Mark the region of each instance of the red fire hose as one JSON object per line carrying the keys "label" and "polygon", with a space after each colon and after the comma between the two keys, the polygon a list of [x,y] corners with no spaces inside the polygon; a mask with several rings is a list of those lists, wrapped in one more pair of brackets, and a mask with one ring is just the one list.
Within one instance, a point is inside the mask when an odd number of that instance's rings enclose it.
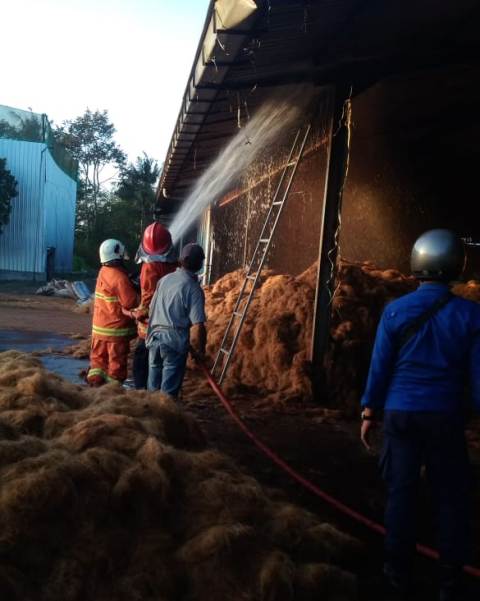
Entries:
{"label": "red fire hose", "polygon": [[[312,492],[337,510],[378,533],[385,535],[385,528],[362,514],[349,507],[324,491],[300,474],[279,456],[274,451],[251,432],[236,412],[229,400],[226,398],[222,390],[203,363],[198,362],[200,367],[208,381],[209,384],[231,417],[246,436],[267,456],[284,471],[304,487]],[[436,559],[440,558],[438,552],[431,548],[421,544],[417,544],[416,547],[418,553],[429,558]],[[476,578],[480,578],[480,569],[472,566],[465,566],[464,571],[471,576]]]}

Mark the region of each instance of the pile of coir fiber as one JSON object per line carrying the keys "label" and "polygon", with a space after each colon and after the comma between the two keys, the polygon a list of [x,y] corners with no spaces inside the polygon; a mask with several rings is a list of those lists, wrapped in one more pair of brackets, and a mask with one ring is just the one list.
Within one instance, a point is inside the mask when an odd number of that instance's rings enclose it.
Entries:
{"label": "pile of coir fiber", "polygon": [[159,394],[125,390],[113,383],[96,390],[75,386],[43,370],[36,359],[11,351],[0,354],[0,598],[10,601],[144,601],[311,600],[348,601],[356,598],[356,581],[348,569],[358,559],[358,543],[304,510],[282,502],[278,494],[263,489],[257,481],[243,473],[226,457],[205,447],[203,436],[194,419]]}
{"label": "pile of coir fiber", "polygon": [[[224,385],[229,395],[252,390],[273,403],[296,400],[311,400],[311,371],[317,367],[309,365],[308,356],[313,320],[313,313],[317,268],[315,264],[298,277],[264,272],[247,315]],[[374,264],[340,260],[335,292],[332,304],[331,338],[325,362],[329,399],[334,406],[353,412],[358,410],[359,399],[364,388],[377,326],[385,304],[396,298],[414,290],[417,285],[416,280],[392,269],[381,271]],[[226,275],[205,289],[208,337],[207,352],[211,362],[215,358],[243,281],[243,271],[236,271]],[[468,299],[480,301],[480,282],[471,281],[454,287],[453,292]],[[88,357],[90,348],[89,339],[64,350],[79,358]],[[205,394],[207,387],[200,387],[196,380],[194,386],[200,395]]]}
{"label": "pile of coir fiber", "polygon": [[[249,308],[234,355],[224,382],[224,388],[230,393],[245,390],[252,390],[269,395],[271,401],[287,399],[302,399],[311,397],[311,385],[308,373],[307,351],[313,319],[314,285],[309,270],[297,278],[287,275],[273,275],[269,272],[262,273],[262,277]],[[240,270],[226,275],[205,290],[208,324],[207,354],[213,360],[219,348],[244,277]]]}
{"label": "pile of coir fiber", "polygon": [[377,326],[384,308],[387,303],[416,289],[418,282],[412,277],[407,277],[397,270],[379,270],[373,263],[340,262],[337,278],[337,285],[332,303],[331,340],[325,359],[325,366],[328,393],[331,402],[342,407],[351,412],[358,412],[359,400],[366,382]]}
{"label": "pile of coir fiber", "polygon": [[[372,262],[360,263],[341,260],[337,277],[337,286],[332,303],[331,341],[325,359],[325,370],[330,401],[352,413],[358,412],[360,398],[365,386],[377,327],[385,305],[395,299],[417,289],[418,281],[412,277],[407,277],[397,270],[379,270]],[[480,303],[480,282],[470,281],[465,284],[458,284],[451,289],[454,294]]]}
{"label": "pile of coir fiber", "polygon": [[[313,322],[313,309],[317,268],[316,263],[298,277],[265,273],[249,309],[225,383],[226,390],[233,392],[247,388],[269,395],[271,401],[311,398],[311,370],[316,368],[307,361]],[[356,408],[364,384],[377,324],[383,308],[387,302],[415,289],[416,282],[395,270],[380,271],[372,263],[355,263],[342,260],[339,266],[336,289],[332,304],[331,342],[325,361],[329,394],[336,407]],[[206,290],[208,325],[208,353],[212,359],[217,352],[243,280],[243,273],[238,271],[226,275]]]}
{"label": "pile of coir fiber", "polygon": [[469,280],[468,282],[456,284],[452,289],[453,293],[466,299],[476,302],[480,302],[480,282],[475,280]]}

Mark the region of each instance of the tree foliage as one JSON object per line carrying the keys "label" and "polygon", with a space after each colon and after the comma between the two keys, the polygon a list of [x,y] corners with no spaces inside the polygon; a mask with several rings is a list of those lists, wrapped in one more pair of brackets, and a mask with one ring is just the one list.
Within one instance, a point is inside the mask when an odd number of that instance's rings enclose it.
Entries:
{"label": "tree foliage", "polygon": [[[89,238],[96,226],[97,219],[101,207],[105,200],[105,184],[110,180],[125,166],[126,156],[124,152],[114,140],[115,128],[109,119],[108,111],[92,111],[88,108],[84,114],[73,120],[67,120],[54,132],[57,138],[70,152],[79,164],[79,176],[77,224],[77,232]],[[104,176],[106,167],[110,167],[110,174]]]}
{"label": "tree foliage", "polygon": [[33,115],[22,118],[16,115],[16,123],[1,119],[0,122],[0,138],[7,138],[37,142],[44,139],[44,134],[42,120],[37,115]]}
{"label": "tree foliage", "polygon": [[133,163],[128,164],[121,172],[118,185],[111,190],[102,192],[102,201],[99,205],[95,225],[89,238],[81,234],[77,235],[77,245],[76,254],[84,258],[90,266],[98,264],[98,247],[105,238],[116,238],[121,240],[126,246],[131,256],[133,256],[139,244],[144,228],[154,219],[155,191],[155,186],[159,173],[159,168],[156,161],[145,154]]}
{"label": "tree foliage", "polygon": [[6,158],[0,158],[0,234],[2,233],[4,225],[8,224],[11,210],[11,200],[17,196],[17,182],[15,178],[6,167]]}
{"label": "tree foliage", "polygon": [[83,259],[92,267],[98,265],[98,248],[102,241],[108,238],[118,238],[126,245],[131,255],[135,253],[144,227],[152,221],[155,199],[154,187],[159,175],[159,168],[157,162],[145,154],[127,165],[125,152],[114,141],[115,127],[109,120],[108,111],[91,111],[87,109],[83,115],[72,120],[66,121],[54,131],[57,140],[64,144],[79,164],[76,229],[76,247],[75,254]]}
{"label": "tree foliage", "polygon": [[158,163],[144,152],[143,157],[137,157],[136,162],[132,163],[122,170],[119,184],[116,191],[118,198],[129,206],[136,221],[135,226],[140,235],[148,223],[152,220],[155,202],[155,191],[154,187],[157,181],[159,174],[159,168]]}

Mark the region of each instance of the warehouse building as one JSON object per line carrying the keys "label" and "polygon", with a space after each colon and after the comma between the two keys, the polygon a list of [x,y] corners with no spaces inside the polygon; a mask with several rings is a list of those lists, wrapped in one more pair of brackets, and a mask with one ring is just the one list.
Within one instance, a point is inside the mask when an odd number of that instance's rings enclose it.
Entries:
{"label": "warehouse building", "polygon": [[424,229],[446,226],[454,228],[470,243],[468,276],[480,274],[480,255],[475,254],[480,237],[476,174],[480,153],[477,142],[480,126],[477,108],[480,99],[479,4],[472,0],[386,2],[349,0],[288,1],[282,0],[219,0],[211,3],[157,192],[159,204],[175,214],[217,155],[268,99],[285,97],[292,87],[308,86],[313,90],[311,103],[296,124],[286,127],[274,149],[266,148],[237,183],[227,186],[186,237],[197,237],[208,250],[206,281],[211,283],[226,272],[248,264],[279,178],[287,163],[295,130],[311,122],[312,128],[268,256],[268,267],[283,273],[298,274],[319,259],[315,322],[311,351],[313,362],[319,366],[328,341],[328,327],[336,261],[339,256],[358,261],[372,261],[382,268],[397,268],[407,273],[410,245]]}
{"label": "warehouse building", "polygon": [[10,218],[0,235],[0,279],[23,279],[44,280],[55,273],[66,273],[72,270],[77,182],[77,165],[65,149],[55,142],[47,116],[0,105],[0,157],[6,158],[7,167],[17,181],[18,196],[12,200]]}

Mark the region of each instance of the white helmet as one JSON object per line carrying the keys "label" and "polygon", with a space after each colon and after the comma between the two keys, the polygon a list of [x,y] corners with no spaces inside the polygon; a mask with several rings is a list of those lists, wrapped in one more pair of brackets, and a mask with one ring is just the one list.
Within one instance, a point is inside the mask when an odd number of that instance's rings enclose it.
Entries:
{"label": "white helmet", "polygon": [[116,260],[129,259],[124,244],[118,240],[114,239],[108,239],[101,243],[99,248],[100,262],[103,264]]}

